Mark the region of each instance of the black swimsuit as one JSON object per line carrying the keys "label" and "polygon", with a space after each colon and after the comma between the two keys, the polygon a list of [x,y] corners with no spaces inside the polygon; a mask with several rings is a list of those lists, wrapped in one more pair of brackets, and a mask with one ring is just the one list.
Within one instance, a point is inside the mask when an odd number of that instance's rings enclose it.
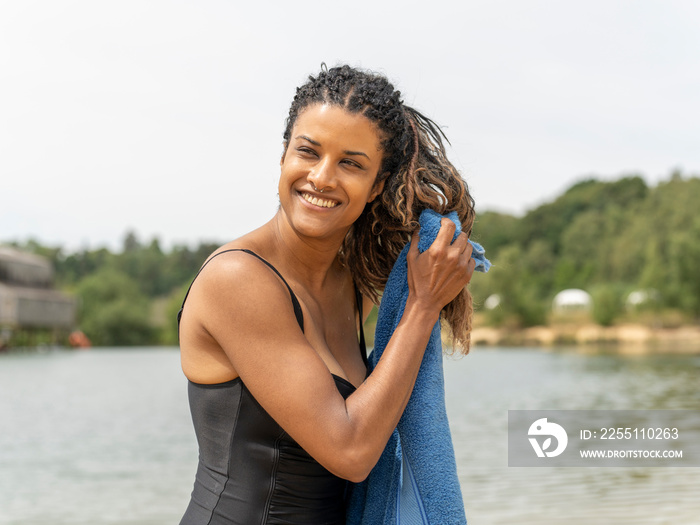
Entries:
{"label": "black swimsuit", "polygon": [[[340,524],[345,524],[345,494],[348,482],[332,474],[311,457],[287,434],[257,402],[239,378],[221,384],[198,384],[190,381],[188,385],[189,402],[199,449],[199,462],[191,501],[179,525]],[[225,250],[213,256],[230,251],[243,251],[257,257],[274,271],[288,288],[299,327],[304,330],[303,315],[298,300],[285,280],[271,264],[249,250]],[[342,396],[346,398],[356,390],[349,381],[334,375],[336,385]],[[363,332],[360,326],[360,344],[363,360],[367,366],[366,349]],[[361,320],[362,297],[356,291]]]}

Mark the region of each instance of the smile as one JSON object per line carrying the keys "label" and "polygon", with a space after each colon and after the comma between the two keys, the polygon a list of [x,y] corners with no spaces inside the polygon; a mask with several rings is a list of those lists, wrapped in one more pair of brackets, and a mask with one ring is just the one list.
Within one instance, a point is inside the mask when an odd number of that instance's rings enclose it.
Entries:
{"label": "smile", "polygon": [[327,208],[332,208],[338,205],[339,203],[333,200],[321,199],[317,197],[311,195],[307,193],[301,192],[302,198],[308,202],[316,206]]}

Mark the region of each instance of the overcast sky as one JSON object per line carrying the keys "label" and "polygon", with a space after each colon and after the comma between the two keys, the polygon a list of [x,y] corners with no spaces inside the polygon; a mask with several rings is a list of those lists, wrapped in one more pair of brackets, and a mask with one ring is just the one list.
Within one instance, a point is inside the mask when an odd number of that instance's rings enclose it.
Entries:
{"label": "overcast sky", "polygon": [[296,86],[323,63],[347,63],[385,73],[404,94],[404,99],[443,126],[452,144],[450,156],[472,189],[478,211],[497,210],[519,214],[555,196],[571,184],[592,174],[608,180],[630,173],[640,173],[653,185],[677,167],[687,174],[700,174],[700,2],[665,0],[614,1],[474,0],[315,2],[267,2],[154,0],[0,1],[0,241],[34,239],[73,250],[104,245],[118,249],[127,230],[135,230],[143,242],[157,236],[164,245],[231,240],[268,220],[275,212],[283,123]]}

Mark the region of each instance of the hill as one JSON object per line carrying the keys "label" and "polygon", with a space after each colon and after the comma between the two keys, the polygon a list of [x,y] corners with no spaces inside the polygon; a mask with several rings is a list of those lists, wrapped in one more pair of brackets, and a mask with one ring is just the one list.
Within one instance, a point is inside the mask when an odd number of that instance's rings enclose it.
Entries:
{"label": "hill", "polygon": [[[490,212],[478,214],[472,236],[483,244],[494,265],[488,275],[475,277],[471,285],[477,308],[481,310],[486,321],[493,326],[524,327],[547,324],[556,320],[551,307],[554,296],[560,291],[572,288],[583,289],[592,296],[592,319],[605,327],[621,321],[652,322],[660,326],[696,323],[700,315],[700,215],[700,179],[675,173],[655,187],[648,187],[640,176],[627,176],[611,182],[589,179],[573,185],[557,198],[534,209],[519,217]],[[484,307],[487,298],[493,296],[488,305],[499,304],[490,310]]]}

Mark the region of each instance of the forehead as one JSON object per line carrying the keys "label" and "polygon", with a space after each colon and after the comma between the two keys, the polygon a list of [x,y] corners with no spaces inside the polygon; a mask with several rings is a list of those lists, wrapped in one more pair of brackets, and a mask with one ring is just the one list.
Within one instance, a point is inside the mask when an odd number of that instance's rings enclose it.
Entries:
{"label": "forehead", "polygon": [[303,135],[329,147],[335,145],[344,149],[359,150],[368,150],[367,153],[374,152],[381,152],[381,137],[377,126],[364,115],[357,113],[352,113],[341,107],[327,104],[314,104],[304,109],[297,118],[292,129],[291,137],[293,141],[298,135]]}

